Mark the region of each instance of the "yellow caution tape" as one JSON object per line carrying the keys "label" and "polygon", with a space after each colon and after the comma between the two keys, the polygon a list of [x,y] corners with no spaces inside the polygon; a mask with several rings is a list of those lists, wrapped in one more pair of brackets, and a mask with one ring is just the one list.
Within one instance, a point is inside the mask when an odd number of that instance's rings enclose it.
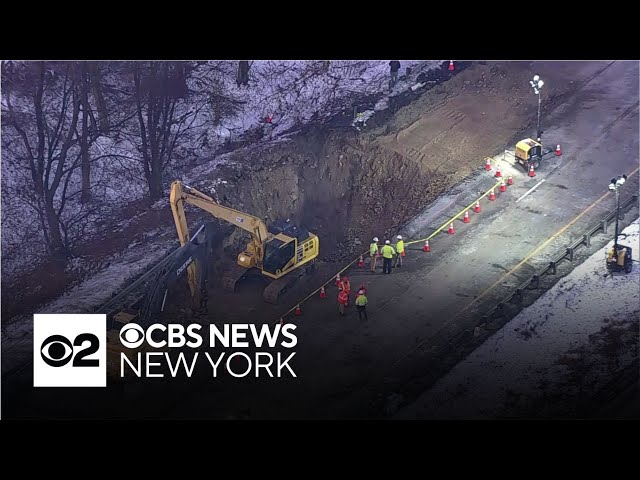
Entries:
{"label": "yellow caution tape", "polygon": [[[488,195],[493,190],[501,184],[505,180],[502,178],[482,195],[472,202],[469,206],[465,208],[456,215],[450,219],[430,235],[426,238],[405,242],[405,245],[409,245],[426,241],[434,237],[473,206],[480,200]],[[361,254],[334,275],[327,281],[294,306],[282,315],[281,314],[281,319],[293,312],[297,306],[302,304],[315,295],[320,292],[321,289],[331,283],[336,277],[336,275],[340,275],[348,269],[359,260],[360,256],[366,255],[370,251],[368,250]],[[278,320],[272,323],[274,325],[280,322]]]}

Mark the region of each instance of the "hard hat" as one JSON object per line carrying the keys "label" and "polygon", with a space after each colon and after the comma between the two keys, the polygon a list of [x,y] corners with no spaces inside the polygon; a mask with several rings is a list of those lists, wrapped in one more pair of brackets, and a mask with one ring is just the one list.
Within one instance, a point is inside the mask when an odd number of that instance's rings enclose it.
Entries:
{"label": "hard hat", "polygon": [[387,240],[386,239],[385,244],[390,244],[390,242],[391,241]]}
{"label": "hard hat", "polygon": [[380,241],[379,240],[377,237],[373,237],[373,241],[376,242]]}
{"label": "hard hat", "polygon": [[401,240],[402,238],[401,234],[400,236],[399,234],[397,237],[398,240]]}
{"label": "hard hat", "polygon": [[363,295],[364,294],[364,290],[359,290],[358,293],[359,295]]}

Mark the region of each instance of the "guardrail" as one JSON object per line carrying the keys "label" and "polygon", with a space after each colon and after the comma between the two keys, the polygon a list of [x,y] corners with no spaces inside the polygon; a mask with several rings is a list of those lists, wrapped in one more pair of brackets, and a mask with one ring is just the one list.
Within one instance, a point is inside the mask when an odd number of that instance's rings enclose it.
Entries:
{"label": "guardrail", "polygon": [[[510,294],[501,301],[497,303],[495,307],[483,315],[482,319],[476,326],[486,323],[497,312],[503,314],[505,306],[514,299],[520,303],[524,300],[524,295],[525,291],[538,289],[540,277],[550,272],[554,275],[557,273],[557,267],[559,263],[568,258],[573,263],[575,250],[579,247],[585,245],[588,249],[591,245],[591,237],[601,230],[606,235],[611,222],[617,216],[618,210],[611,212],[599,222],[587,230],[575,241],[558,254],[544,267],[531,276],[519,286]],[[625,214],[627,210],[638,202],[638,195],[633,195],[620,205],[620,211]]]}
{"label": "guardrail", "polygon": [[[572,262],[577,248],[584,245],[588,248],[591,246],[591,237],[601,230],[604,234],[608,233],[608,228],[618,212],[617,210],[611,212],[601,220],[583,233],[579,238],[560,252],[545,266],[532,275],[481,317],[472,330],[466,329],[458,333],[437,351],[436,357],[441,357],[445,352],[450,351],[457,347],[463,347],[462,339],[466,337],[472,338],[478,336],[487,323],[498,312],[499,318],[505,316],[505,308],[512,300],[516,300],[520,305],[524,300],[525,292],[535,290],[539,288],[540,277],[550,272],[555,275],[557,271],[557,267],[560,262],[567,258]],[[620,211],[623,215],[634,205],[638,202],[638,195],[633,195],[620,205]]]}

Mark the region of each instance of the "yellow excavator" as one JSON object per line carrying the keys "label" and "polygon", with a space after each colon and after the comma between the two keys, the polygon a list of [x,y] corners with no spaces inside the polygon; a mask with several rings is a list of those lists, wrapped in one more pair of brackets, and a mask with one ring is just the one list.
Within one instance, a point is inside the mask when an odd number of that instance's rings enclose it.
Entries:
{"label": "yellow excavator", "polygon": [[[248,232],[252,238],[245,250],[237,255],[237,264],[225,273],[222,282],[223,287],[226,291],[235,292],[236,283],[247,276],[252,270],[257,269],[263,275],[271,279],[263,294],[265,301],[277,304],[278,297],[299,277],[315,267],[315,262],[319,252],[319,240],[316,235],[290,224],[288,220],[276,222],[269,227],[259,218],[231,208],[223,206],[207,195],[178,181],[174,181],[171,186],[170,202],[181,246],[189,243],[189,232],[184,207],[185,203],[195,206]],[[192,295],[196,303],[200,292],[198,285],[198,268],[205,268],[194,261],[188,267],[187,276]]]}

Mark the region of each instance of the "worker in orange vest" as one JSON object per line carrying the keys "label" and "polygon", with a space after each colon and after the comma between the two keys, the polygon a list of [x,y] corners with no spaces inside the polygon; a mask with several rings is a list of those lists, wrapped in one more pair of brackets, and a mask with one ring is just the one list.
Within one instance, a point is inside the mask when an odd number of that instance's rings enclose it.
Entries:
{"label": "worker in orange vest", "polygon": [[348,278],[349,277],[344,276],[341,280],[338,287],[340,291],[345,291],[347,295],[347,304],[348,304],[350,293],[350,282]]}
{"label": "worker in orange vest", "polygon": [[340,289],[338,296],[338,309],[341,316],[345,316],[345,307],[347,306],[348,302],[348,295],[346,291],[342,289]]}

